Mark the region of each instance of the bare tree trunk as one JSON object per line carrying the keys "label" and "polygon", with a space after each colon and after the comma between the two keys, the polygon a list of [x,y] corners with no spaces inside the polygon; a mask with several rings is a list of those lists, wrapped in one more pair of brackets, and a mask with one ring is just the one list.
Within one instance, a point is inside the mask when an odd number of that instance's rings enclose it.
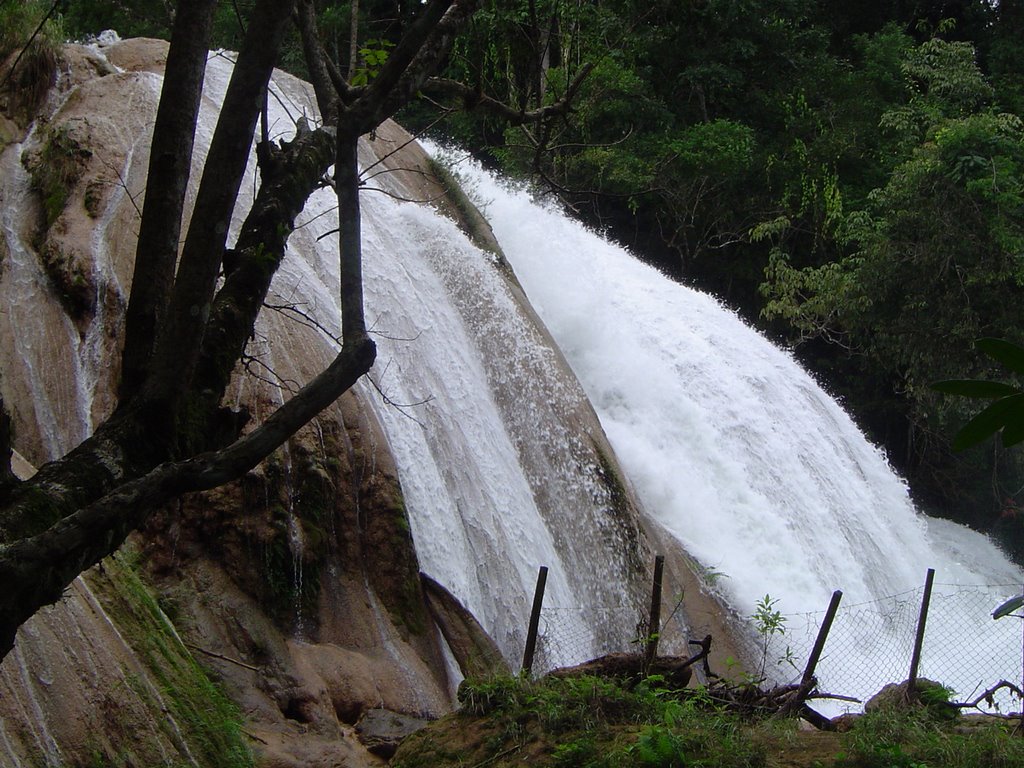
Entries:
{"label": "bare tree trunk", "polygon": [[327,57],[323,50],[316,19],[315,9],[312,0],[299,0],[297,8],[297,24],[302,42],[305,59],[323,122],[331,122],[336,109],[334,105],[337,100],[327,66]]}
{"label": "bare tree trunk", "polygon": [[153,182],[148,184],[138,239],[132,285],[126,316],[126,331],[122,362],[120,401],[122,405],[134,395],[144,380],[158,327],[165,313],[170,294],[178,252],[183,207],[190,174],[193,143],[205,72],[216,0],[181,0],[176,11],[172,37],[183,42],[169,48],[164,82],[154,128],[147,179]]}
{"label": "bare tree trunk", "polygon": [[349,53],[347,71],[347,77],[351,80],[357,68],[358,60],[359,6],[358,0],[351,0],[350,28],[349,43]]}
{"label": "bare tree trunk", "polygon": [[190,385],[198,360],[204,325],[208,318],[239,187],[247,164],[264,92],[277,59],[278,50],[296,0],[259,0],[250,19],[245,39],[229,84],[197,194],[194,212],[185,241],[166,319],[158,339],[143,394],[146,400],[157,404],[170,419],[175,419],[182,397]]}
{"label": "bare tree trunk", "polygon": [[361,258],[361,228],[359,194],[359,174],[357,154],[358,146],[358,135],[339,131],[336,148],[335,183],[339,207],[339,250],[341,285],[342,334],[345,345],[366,336],[363,301]]}
{"label": "bare tree trunk", "polygon": [[4,498],[11,487],[17,482],[12,467],[12,459],[13,455],[12,444],[13,436],[12,423],[3,401],[0,396],[0,499]]}

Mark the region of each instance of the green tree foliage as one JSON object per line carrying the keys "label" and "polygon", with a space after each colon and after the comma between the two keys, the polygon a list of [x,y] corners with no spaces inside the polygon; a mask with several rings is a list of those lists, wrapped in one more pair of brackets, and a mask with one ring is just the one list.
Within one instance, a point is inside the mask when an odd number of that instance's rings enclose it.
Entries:
{"label": "green tree foliage", "polygon": [[[1024,1],[941,0],[879,4],[788,0],[705,0],[699,3],[539,0],[488,3],[453,53],[448,73],[474,84],[478,98],[493,95],[526,110],[561,98],[586,60],[597,65],[580,87],[573,114],[540,130],[529,121],[512,129],[488,116],[449,121],[443,130],[516,173],[531,174],[577,212],[671,273],[718,294],[769,331],[797,342],[800,356],[841,396],[917,487],[918,496],[941,509],[976,507],[989,517],[1005,491],[989,481],[1001,455],[952,455],[950,437],[969,414],[926,386],[935,379],[982,372],[971,355],[972,340],[983,335],[1015,335],[1020,245],[1020,115],[1024,28]],[[410,122],[425,127],[436,112],[407,113]]]}
{"label": "green tree foliage", "polygon": [[[981,373],[972,351],[975,338],[1018,333],[1017,309],[1024,295],[1024,124],[1019,117],[992,108],[993,90],[976,64],[972,48],[964,43],[933,39],[906,50],[901,64],[908,99],[881,115],[880,126],[899,162],[892,168],[885,183],[869,192],[863,205],[838,215],[832,239],[838,254],[803,266],[779,238],[770,255],[764,287],[766,318],[783,320],[804,338],[819,336],[841,342],[864,358],[861,365],[878,373],[906,401],[909,421],[922,434],[951,434],[966,416],[962,403],[937,397],[927,384],[968,372]],[[913,462],[935,484],[959,461],[948,457],[948,439],[936,447],[924,439]],[[969,473],[978,472],[977,458],[962,468]],[[1015,470],[1005,481],[1012,484],[1020,477]],[[992,470],[992,455],[981,462]]]}
{"label": "green tree foliage", "polygon": [[[932,389],[956,396],[979,399],[992,400],[991,404],[976,415],[959,431],[953,445],[954,449],[959,450],[978,444],[998,433],[1004,446],[1009,447],[1024,442],[1024,393],[1019,387],[1000,381],[976,380],[946,380],[934,384]],[[979,350],[999,362],[1013,374],[1024,375],[1024,348],[1001,339],[985,338],[978,341],[976,345]]]}
{"label": "green tree foliage", "polygon": [[90,0],[86,2],[61,2],[61,10],[68,33],[71,37],[81,39],[108,29],[113,29],[124,38],[142,36],[169,39],[174,8],[173,4],[157,0]]}

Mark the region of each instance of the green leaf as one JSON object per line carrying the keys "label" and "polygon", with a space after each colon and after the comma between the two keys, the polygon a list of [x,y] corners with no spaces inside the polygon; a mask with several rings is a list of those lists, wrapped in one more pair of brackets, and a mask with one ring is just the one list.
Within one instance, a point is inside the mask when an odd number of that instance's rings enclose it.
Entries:
{"label": "green leaf", "polygon": [[1024,413],[1015,412],[1011,414],[1007,422],[1002,431],[1002,443],[1005,447],[1009,447],[1024,442]]}
{"label": "green leaf", "polygon": [[1024,419],[1024,392],[1003,398],[992,403],[972,419],[959,431],[954,439],[952,447],[958,451],[978,444],[994,434],[1011,422]]}
{"label": "green leaf", "polygon": [[931,388],[941,393],[971,398],[987,398],[992,399],[1010,396],[1019,393],[1018,389],[1005,383],[979,380],[944,380],[932,384]]}
{"label": "green leaf", "polygon": [[976,347],[988,356],[996,360],[1008,369],[1020,374],[1024,374],[1024,348],[1005,340],[993,338],[981,338],[976,343]]}

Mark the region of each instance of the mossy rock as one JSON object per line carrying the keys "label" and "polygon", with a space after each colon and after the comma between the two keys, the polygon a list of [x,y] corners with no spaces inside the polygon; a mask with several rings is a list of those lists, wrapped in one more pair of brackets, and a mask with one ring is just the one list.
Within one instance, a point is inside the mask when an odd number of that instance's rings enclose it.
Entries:
{"label": "mossy rock", "polygon": [[918,678],[912,689],[909,681],[888,684],[866,702],[864,712],[886,711],[905,711],[909,709],[920,708],[938,720],[957,720],[961,714],[959,708],[950,703],[950,689],[938,682],[924,678]]}
{"label": "mossy rock", "polygon": [[96,287],[91,271],[78,254],[67,252],[46,241],[40,249],[40,257],[45,271],[56,291],[62,304],[72,319],[80,321],[88,319],[94,316],[97,308]]}
{"label": "mossy rock", "polygon": [[43,209],[43,219],[41,231],[41,240],[63,212],[74,188],[82,178],[87,160],[92,156],[91,151],[81,145],[67,125],[47,128],[40,150],[26,157],[25,163],[30,175],[33,189],[40,195]]}

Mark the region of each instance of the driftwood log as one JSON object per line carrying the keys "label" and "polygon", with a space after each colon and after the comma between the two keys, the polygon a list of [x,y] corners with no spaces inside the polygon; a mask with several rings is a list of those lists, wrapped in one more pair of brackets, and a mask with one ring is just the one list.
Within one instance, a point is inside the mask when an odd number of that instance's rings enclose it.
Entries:
{"label": "driftwood log", "polygon": [[685,657],[657,657],[645,670],[643,654],[613,653],[570,667],[555,669],[547,675],[551,677],[562,678],[589,676],[617,679],[627,685],[634,685],[650,675],[658,675],[664,677],[667,688],[678,689],[684,688],[689,682],[692,674],[690,668],[691,660]]}
{"label": "driftwood log", "polygon": [[687,657],[675,656],[657,656],[648,664],[643,653],[612,653],[574,666],[555,669],[548,676],[562,678],[588,676],[606,677],[620,680],[627,685],[633,685],[650,676],[661,676],[667,689],[684,689],[688,684],[692,676],[691,666],[703,661],[706,668],[706,660],[710,651],[711,636],[707,635],[702,641],[692,641],[691,644],[699,646],[701,651],[692,656]]}
{"label": "driftwood log", "polygon": [[[691,641],[691,645],[699,646],[699,652],[689,657],[659,656],[646,666],[643,654],[614,653],[603,656],[575,666],[553,670],[548,676],[562,678],[589,676],[612,678],[631,686],[652,675],[663,677],[665,688],[678,691],[679,696],[698,698],[715,707],[723,707],[744,717],[762,717],[776,715],[802,717],[819,730],[835,730],[832,721],[808,705],[808,699],[820,697],[829,698],[846,698],[816,692],[817,681],[812,674],[799,682],[765,689],[755,682],[733,683],[722,679],[708,668],[707,659],[710,652],[711,635],[700,641]],[[692,666],[701,662],[708,683],[700,688],[686,688],[692,677]]]}

